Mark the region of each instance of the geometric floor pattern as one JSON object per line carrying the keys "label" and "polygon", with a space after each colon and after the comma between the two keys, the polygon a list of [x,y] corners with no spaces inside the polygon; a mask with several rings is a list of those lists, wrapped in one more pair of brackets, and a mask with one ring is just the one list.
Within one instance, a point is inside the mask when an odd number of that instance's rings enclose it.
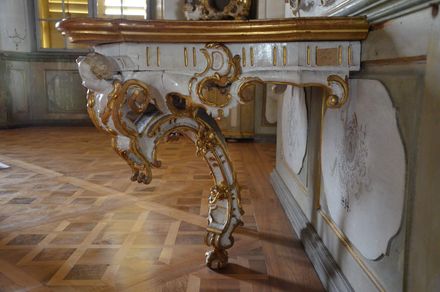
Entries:
{"label": "geometric floor pattern", "polygon": [[158,155],[163,167],[153,170],[153,181],[149,186],[130,182],[130,168],[110,149],[110,137],[90,127],[66,127],[62,128],[26,128],[0,131],[0,161],[12,167],[0,170],[0,291],[324,291],[300,243],[294,234],[270,184],[269,177],[275,163],[275,145],[260,143],[229,143],[229,149],[242,191],[242,201],[245,212],[244,225],[236,230],[234,247],[229,250],[230,264],[220,273],[209,270],[204,264],[204,254],[207,249],[203,242],[205,232],[209,191],[212,181],[204,161],[196,156],[194,146],[184,139],[159,146]]}

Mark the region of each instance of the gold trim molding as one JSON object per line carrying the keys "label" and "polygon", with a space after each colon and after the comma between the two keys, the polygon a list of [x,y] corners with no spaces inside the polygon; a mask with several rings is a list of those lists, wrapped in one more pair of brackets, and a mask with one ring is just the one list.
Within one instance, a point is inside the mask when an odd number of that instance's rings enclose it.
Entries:
{"label": "gold trim molding", "polygon": [[56,27],[63,35],[67,36],[72,43],[79,43],[98,44],[122,42],[187,43],[208,43],[212,42],[235,43],[282,42],[305,41],[348,41],[363,40],[367,37],[369,25],[365,17],[311,17],[307,18],[261,20],[180,21],[168,20],[159,20],[139,21],[119,19],[72,18],[63,20],[57,23]]}

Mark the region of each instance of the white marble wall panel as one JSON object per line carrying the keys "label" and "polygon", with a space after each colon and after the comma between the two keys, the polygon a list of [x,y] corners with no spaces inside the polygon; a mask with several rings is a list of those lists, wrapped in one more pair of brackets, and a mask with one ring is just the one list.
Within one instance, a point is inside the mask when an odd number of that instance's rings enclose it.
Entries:
{"label": "white marble wall panel", "polygon": [[292,88],[288,87],[282,99],[283,106],[282,107],[282,125],[281,123],[282,135],[281,137],[283,150],[283,159],[291,170],[293,172],[297,174],[301,171],[306,152],[308,127],[307,116],[307,111],[305,99],[304,89],[296,87]]}
{"label": "white marble wall panel", "polygon": [[406,165],[405,154],[396,118],[396,112],[385,88],[379,81],[371,80],[350,80],[350,99],[344,107],[337,111],[330,110],[326,113],[324,121],[322,160],[323,182],[327,205],[332,219],[363,256],[371,260],[375,260],[386,254],[389,242],[398,231],[400,227],[403,213]]}
{"label": "white marble wall panel", "polygon": [[362,60],[393,59],[401,57],[423,56],[427,53],[429,42],[429,32],[432,25],[431,9],[426,9],[407,16],[403,22],[401,19],[396,19],[388,21],[386,26],[380,29],[371,31],[368,37],[368,41],[364,42],[362,53]]}
{"label": "white marble wall panel", "polygon": [[77,85],[81,84],[81,79],[77,71],[57,70],[45,70],[45,84],[46,94],[48,101],[48,113],[86,113],[86,100],[78,97],[86,95],[86,88]]}
{"label": "white marble wall panel", "polygon": [[28,113],[29,107],[27,94],[26,89],[26,74],[24,69],[10,68],[10,82],[9,86],[11,95],[12,106],[13,114],[24,114]]}

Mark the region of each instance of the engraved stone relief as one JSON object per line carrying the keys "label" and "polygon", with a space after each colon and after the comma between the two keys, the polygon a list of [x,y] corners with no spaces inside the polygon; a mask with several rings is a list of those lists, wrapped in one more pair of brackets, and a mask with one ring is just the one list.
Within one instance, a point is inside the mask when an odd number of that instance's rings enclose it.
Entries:
{"label": "engraved stone relief", "polygon": [[282,121],[282,134],[283,158],[290,169],[297,174],[301,171],[306,151],[307,141],[307,133],[308,129],[307,124],[307,110],[305,102],[305,96],[304,89],[296,87],[292,89],[289,86],[283,98]]}
{"label": "engraved stone relief", "polygon": [[400,227],[403,209],[405,180],[405,154],[396,119],[396,112],[384,87],[380,82],[373,80],[351,80],[350,85],[350,98],[340,111],[327,111],[324,120],[322,159],[322,165],[324,189],[330,215],[340,229],[360,252],[363,256],[374,261],[387,252],[388,243],[397,232]]}

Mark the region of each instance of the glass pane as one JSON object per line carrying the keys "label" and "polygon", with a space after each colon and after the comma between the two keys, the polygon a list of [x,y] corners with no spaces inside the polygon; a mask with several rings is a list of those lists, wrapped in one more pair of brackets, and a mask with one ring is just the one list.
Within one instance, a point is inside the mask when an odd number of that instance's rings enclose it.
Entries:
{"label": "glass pane", "polygon": [[[64,6],[65,18],[76,17],[87,17],[88,15],[88,0],[64,0]],[[55,1],[62,1],[60,0],[49,0],[50,2]]]}
{"label": "glass pane", "polygon": [[58,19],[76,17],[88,17],[88,0],[38,0],[39,14],[39,19]]}
{"label": "glass pane", "polygon": [[145,0],[124,0],[122,1],[123,9],[123,14],[124,16],[128,16],[128,18],[132,18],[137,19],[135,18],[146,19],[147,17],[147,1]]}
{"label": "glass pane", "polygon": [[118,18],[141,19],[147,19],[147,0],[97,0],[97,17],[104,18]]}
{"label": "glass pane", "polygon": [[38,13],[39,19],[38,23],[40,30],[40,40],[41,48],[63,49],[68,48],[87,48],[90,46],[69,43],[61,33],[55,29],[56,22],[64,18],[81,17],[87,17],[88,15],[89,6],[88,0],[38,0]]}

